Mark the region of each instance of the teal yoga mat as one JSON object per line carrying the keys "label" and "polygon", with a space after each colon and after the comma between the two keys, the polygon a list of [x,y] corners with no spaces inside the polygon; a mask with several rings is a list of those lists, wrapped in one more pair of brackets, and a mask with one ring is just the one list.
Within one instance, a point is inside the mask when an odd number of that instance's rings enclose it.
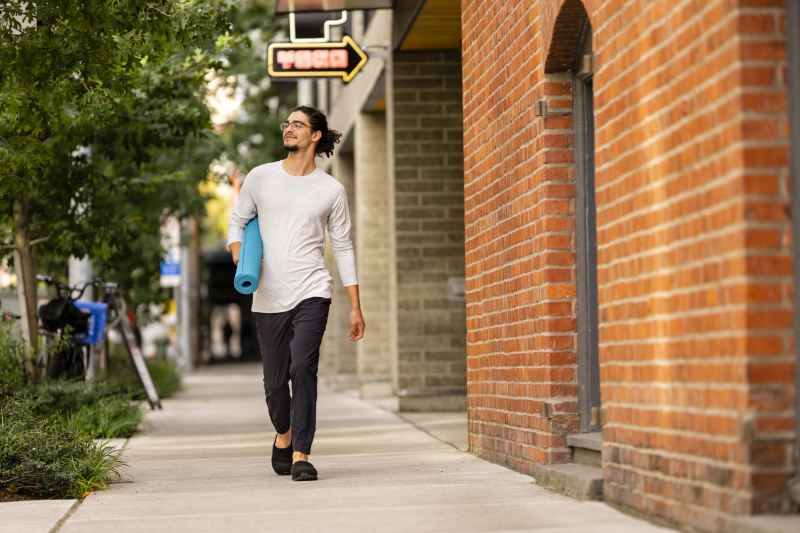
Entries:
{"label": "teal yoga mat", "polygon": [[245,227],[244,234],[241,245],[239,259],[234,280],[235,289],[242,294],[250,294],[257,290],[260,273],[263,250],[263,244],[259,229],[257,216],[249,222]]}

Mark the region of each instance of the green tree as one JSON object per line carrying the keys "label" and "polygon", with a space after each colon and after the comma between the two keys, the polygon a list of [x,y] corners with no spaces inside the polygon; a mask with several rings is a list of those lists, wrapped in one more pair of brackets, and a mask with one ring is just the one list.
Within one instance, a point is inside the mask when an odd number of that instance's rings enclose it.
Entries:
{"label": "green tree", "polygon": [[[141,234],[150,235],[166,209],[183,213],[197,207],[196,182],[206,177],[178,164],[192,160],[209,127],[209,115],[203,100],[204,74],[219,64],[219,52],[237,42],[227,34],[230,5],[222,1],[180,0],[82,0],[7,0],[0,9],[0,227],[7,229],[6,242],[12,242],[26,318],[22,323],[29,342],[35,346],[35,243],[46,244],[38,249],[57,257],[88,254],[106,261],[116,258],[135,258],[141,251]],[[158,165],[168,150],[176,157],[168,164]]]}

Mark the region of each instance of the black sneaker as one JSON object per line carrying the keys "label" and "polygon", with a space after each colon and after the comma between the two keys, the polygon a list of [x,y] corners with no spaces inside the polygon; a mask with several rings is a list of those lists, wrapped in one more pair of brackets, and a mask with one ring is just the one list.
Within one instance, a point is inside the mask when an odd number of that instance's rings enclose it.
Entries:
{"label": "black sneaker", "polygon": [[291,467],[292,480],[296,481],[317,480],[317,470],[308,461],[296,461]]}
{"label": "black sneaker", "polygon": [[292,457],[293,453],[292,444],[287,448],[280,448],[276,447],[277,435],[273,444],[271,463],[276,474],[281,475],[288,475],[292,473]]}

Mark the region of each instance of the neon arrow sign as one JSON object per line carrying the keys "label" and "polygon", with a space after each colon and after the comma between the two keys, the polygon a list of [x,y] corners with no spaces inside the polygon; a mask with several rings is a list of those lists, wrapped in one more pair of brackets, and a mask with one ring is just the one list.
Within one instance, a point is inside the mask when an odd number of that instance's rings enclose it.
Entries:
{"label": "neon arrow sign", "polygon": [[351,38],[345,35],[342,42],[334,43],[271,43],[268,48],[268,72],[271,77],[285,77],[289,78],[304,77],[341,77],[346,84],[363,68],[367,61],[367,56]]}

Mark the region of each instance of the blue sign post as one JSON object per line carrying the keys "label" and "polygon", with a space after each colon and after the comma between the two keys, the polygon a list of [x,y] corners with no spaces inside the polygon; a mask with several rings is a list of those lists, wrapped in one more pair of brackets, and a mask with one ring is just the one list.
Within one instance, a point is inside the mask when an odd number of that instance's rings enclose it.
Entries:
{"label": "blue sign post", "polygon": [[160,264],[160,284],[165,287],[177,287],[180,285],[181,271],[181,266],[179,262],[172,262],[162,261]]}

